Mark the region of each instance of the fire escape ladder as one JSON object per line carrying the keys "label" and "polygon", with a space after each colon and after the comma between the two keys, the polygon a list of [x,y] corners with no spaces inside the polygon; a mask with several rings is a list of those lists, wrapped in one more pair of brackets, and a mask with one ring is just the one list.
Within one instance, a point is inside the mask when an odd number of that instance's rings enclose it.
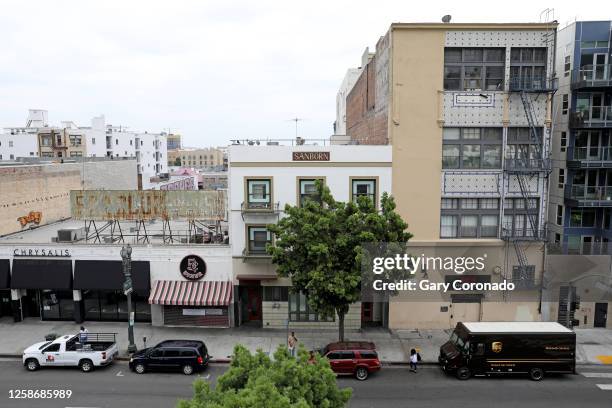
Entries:
{"label": "fire escape ladder", "polygon": [[543,159],[542,152],[542,135],[536,125],[536,117],[533,105],[530,97],[528,93],[523,90],[520,93],[521,100],[522,102],[528,124],[530,137],[533,144],[536,150],[534,155],[537,160]]}
{"label": "fire escape ladder", "polygon": [[528,176],[522,173],[517,173],[516,175],[522,196],[525,201],[525,205],[527,210],[527,216],[532,232],[531,236],[538,239],[539,233],[538,223],[538,219],[537,211],[532,211],[537,209],[537,207],[532,206],[533,201],[529,194],[529,183]]}

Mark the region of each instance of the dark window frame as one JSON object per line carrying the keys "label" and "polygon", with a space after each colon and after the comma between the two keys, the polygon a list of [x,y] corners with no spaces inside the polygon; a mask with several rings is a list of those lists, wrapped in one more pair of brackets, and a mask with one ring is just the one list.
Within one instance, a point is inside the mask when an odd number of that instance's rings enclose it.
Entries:
{"label": "dark window frame", "polygon": [[[505,47],[445,47],[444,52],[444,90],[461,91],[504,91],[505,67]],[[501,52],[501,57],[496,60],[489,60],[489,54],[494,52]],[[466,70],[472,68],[478,69],[477,76],[466,76]],[[481,57],[469,58],[470,54],[474,55],[480,50]],[[474,81],[474,87],[466,86],[469,81]],[[496,71],[495,76],[490,76],[489,73]],[[454,70],[453,77],[449,76],[451,70]],[[458,52],[462,55],[456,59]],[[451,54],[456,54],[451,58]]]}

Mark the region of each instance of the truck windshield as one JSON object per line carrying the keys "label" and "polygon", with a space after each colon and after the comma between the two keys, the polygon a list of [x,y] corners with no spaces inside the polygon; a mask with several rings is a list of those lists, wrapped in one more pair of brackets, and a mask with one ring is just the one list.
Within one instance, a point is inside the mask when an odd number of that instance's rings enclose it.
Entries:
{"label": "truck windshield", "polygon": [[455,332],[453,332],[450,338],[450,342],[454,344],[457,348],[457,349],[467,351],[469,348],[469,341],[467,341],[463,339]]}
{"label": "truck windshield", "polygon": [[42,345],[37,349],[40,350],[41,350],[46,347],[53,342],[50,341],[48,342],[47,342]]}

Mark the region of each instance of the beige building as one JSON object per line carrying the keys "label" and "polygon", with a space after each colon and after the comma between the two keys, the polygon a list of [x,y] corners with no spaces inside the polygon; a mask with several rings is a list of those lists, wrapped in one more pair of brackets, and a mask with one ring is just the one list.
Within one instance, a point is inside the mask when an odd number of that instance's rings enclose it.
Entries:
{"label": "beige building", "polygon": [[137,189],[136,159],[127,160],[93,159],[89,158],[85,162],[59,163],[37,163],[33,159],[32,163],[14,164],[0,166],[0,231],[1,236],[26,230],[30,228],[58,221],[70,217],[70,191],[83,189]]}
{"label": "beige building", "polygon": [[217,168],[221,169],[224,165],[224,155],[223,151],[217,148],[211,148],[202,148],[201,149],[191,148],[168,150],[168,163],[171,167],[177,165],[177,159],[180,159],[180,165],[184,167],[207,168]]}
{"label": "beige building", "polygon": [[38,133],[38,145],[39,149],[38,156],[49,158],[74,158],[87,156],[86,136],[84,132],[78,128],[65,127],[61,128],[41,128]]}
{"label": "beige building", "polygon": [[[552,85],[556,24],[502,24],[396,23],[377,43],[375,55],[364,68],[361,75],[347,98],[347,130],[355,144],[391,144],[393,148],[393,191],[399,212],[409,225],[409,230],[414,236],[410,243],[410,253],[445,256],[486,256],[485,269],[479,273],[467,272],[461,278],[485,282],[514,282],[520,290],[501,292],[450,293],[448,297],[432,295],[426,299],[391,300],[389,307],[389,328],[447,328],[462,320],[541,320],[540,291],[544,267],[545,213],[548,183]],[[430,270],[422,273],[440,278],[440,271]]]}

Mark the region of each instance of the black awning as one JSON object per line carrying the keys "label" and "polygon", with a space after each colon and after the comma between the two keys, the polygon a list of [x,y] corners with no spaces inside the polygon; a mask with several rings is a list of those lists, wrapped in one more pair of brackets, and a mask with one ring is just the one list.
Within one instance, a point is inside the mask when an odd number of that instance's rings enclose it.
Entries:
{"label": "black awning", "polygon": [[10,288],[10,264],[8,259],[0,259],[0,289],[6,289]]}
{"label": "black awning", "polygon": [[67,260],[29,259],[14,259],[13,264],[11,284],[11,288],[16,289],[45,289],[68,290],[72,290],[72,261]]}
{"label": "black awning", "polygon": [[[76,260],[75,265],[74,289],[91,290],[123,290],[124,276],[123,272],[122,261],[82,260]],[[139,295],[148,296],[150,289],[150,267],[148,261],[132,261],[131,266],[132,279],[134,289]]]}

